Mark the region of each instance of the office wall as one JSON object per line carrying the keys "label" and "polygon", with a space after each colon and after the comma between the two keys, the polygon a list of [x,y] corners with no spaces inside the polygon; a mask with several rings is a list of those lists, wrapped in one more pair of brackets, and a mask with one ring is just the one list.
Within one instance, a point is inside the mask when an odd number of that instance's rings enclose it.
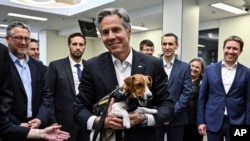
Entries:
{"label": "office wall", "polygon": [[[243,38],[245,43],[243,51],[239,58],[239,61],[249,67],[250,67],[249,56],[246,52],[250,52],[250,40],[248,40],[250,36],[250,28],[249,23],[250,19],[250,15],[242,16],[211,21],[207,22],[199,23],[199,29],[202,30],[214,28],[219,28],[219,40],[218,51],[219,57],[218,55],[218,60],[222,60],[223,56],[222,48],[224,39],[231,35],[237,35]],[[58,59],[64,57],[68,55],[67,44],[67,37],[58,37],[57,32],[51,32],[52,35],[48,35],[47,39],[52,39],[47,43],[48,48],[47,55],[47,63],[53,60]],[[153,41],[155,45],[155,51],[154,56],[158,56],[161,52],[161,48],[160,41],[162,35],[162,31],[160,30],[155,30],[137,33],[132,34],[130,45],[136,50],[139,50],[139,42],[143,39],[149,39]],[[101,53],[107,50],[103,44],[101,39],[99,38],[97,39],[87,39],[87,45],[85,53],[83,57],[84,59],[88,59]],[[189,52],[183,52],[182,56],[189,55]]]}
{"label": "office wall", "polygon": [[[40,46],[41,54],[41,58],[45,58],[43,57],[44,55],[46,59],[42,59],[43,63],[47,65],[52,61],[63,58],[69,55],[68,43],[67,38],[69,37],[63,36],[59,36],[57,31],[49,30],[45,30],[47,31],[41,31],[43,32],[39,33],[39,38],[41,38]],[[86,41],[86,48],[84,54],[82,58],[84,59],[88,59],[92,57],[93,55],[93,44],[94,40],[88,39]]]}
{"label": "office wall", "polygon": [[250,49],[250,39],[249,41],[250,33],[250,25],[249,23],[250,19],[250,15],[246,15],[248,16],[243,16],[232,18],[224,19],[220,20],[219,25],[220,25],[219,28],[219,50],[218,48],[219,57],[217,58],[223,58],[223,49],[222,51],[223,43],[224,39],[225,39],[231,35],[236,35],[240,36],[243,40],[245,44],[244,43],[243,51],[239,57],[239,62],[240,62],[249,67],[250,67],[250,59],[249,55]]}
{"label": "office wall", "polygon": [[[159,54],[161,54],[161,45],[160,41],[161,41],[162,32],[159,28],[159,30],[155,30],[142,32],[132,34],[130,42],[131,47],[136,50],[139,51],[139,44],[141,40],[145,39],[149,39],[154,43],[155,49],[154,56],[158,57]],[[107,50],[102,41],[99,37],[98,39],[97,39],[92,40],[92,42],[91,47],[93,52],[92,51],[92,56],[89,55],[88,57],[92,57],[98,55],[103,52],[107,51]],[[87,46],[88,49],[90,46]]]}
{"label": "office wall", "polygon": [[204,30],[205,29],[215,28],[219,28],[219,37],[218,54],[218,58],[219,62],[222,58],[223,60],[223,41],[228,37],[232,35],[237,35],[241,37],[244,41],[245,44],[244,45],[243,51],[239,57],[239,62],[247,66],[248,67],[250,67],[250,62],[248,61],[250,58],[248,54],[250,51],[250,39],[249,41],[250,33],[250,28],[249,23],[250,19],[250,15],[246,15],[242,16],[235,17],[231,18],[228,18],[217,20],[201,23],[200,24],[200,29]]}

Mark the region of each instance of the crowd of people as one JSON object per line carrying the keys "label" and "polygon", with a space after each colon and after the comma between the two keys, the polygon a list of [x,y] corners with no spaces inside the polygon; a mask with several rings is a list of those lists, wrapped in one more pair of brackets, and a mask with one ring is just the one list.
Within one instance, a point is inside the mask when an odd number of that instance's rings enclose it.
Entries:
{"label": "crowd of people", "polygon": [[[8,25],[6,32],[7,47],[0,43],[0,140],[4,141],[23,140],[80,141],[96,140],[92,133],[100,127],[100,123],[103,122],[102,128],[97,140],[108,141],[135,141],[139,140],[148,141],[202,141],[205,135],[208,141],[230,141],[230,125],[250,125],[250,69],[237,61],[243,50],[244,42],[239,36],[229,36],[223,43],[223,58],[218,62],[207,66],[201,57],[195,57],[188,63],[180,60],[176,55],[176,51],[179,47],[178,38],[174,33],[166,33],[161,38],[162,57],[153,57],[155,46],[149,39],[142,40],[139,45],[139,52],[132,48],[130,44],[131,32],[130,18],[126,10],[122,8],[106,8],[97,13],[96,24],[107,51],[87,60],[82,59],[86,46],[86,37],[81,33],[72,33],[68,38],[68,44],[69,56],[51,62],[46,67],[39,59],[39,40],[29,38],[31,31],[29,26],[21,22],[14,22]],[[118,87],[122,87],[125,78],[134,74],[150,75],[152,82],[151,91],[153,96],[146,107],[158,110],[157,114],[144,114],[133,111],[129,113],[131,128],[126,130],[123,125],[123,119],[112,113],[110,109],[114,103],[114,98],[107,105],[107,113],[103,111],[103,115],[95,115],[92,107],[101,99]]]}

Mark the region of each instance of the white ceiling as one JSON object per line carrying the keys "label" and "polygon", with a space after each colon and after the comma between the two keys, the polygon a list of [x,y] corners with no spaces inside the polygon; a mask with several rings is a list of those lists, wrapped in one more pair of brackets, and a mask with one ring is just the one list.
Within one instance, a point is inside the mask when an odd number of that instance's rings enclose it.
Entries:
{"label": "white ceiling", "polygon": [[[162,6],[163,0],[110,0],[111,2],[107,4],[101,6],[99,5],[104,3],[104,0],[59,0],[62,1],[72,1],[77,3],[82,2],[83,4],[87,4],[87,6],[77,5],[72,4],[67,6],[60,7],[60,5],[52,6],[58,8],[48,8],[44,7],[40,8],[31,4],[26,5],[14,3],[13,1],[21,2],[24,1],[34,1],[32,0],[1,0],[0,5],[0,24],[7,24],[13,21],[22,21],[31,26],[32,31],[37,32],[44,30],[57,30],[62,34],[67,34],[64,30],[70,29],[79,28],[78,24],[78,20],[91,21],[95,16],[98,11],[104,8],[111,7],[122,7],[126,9],[130,15],[131,19],[133,25],[141,26],[142,24],[151,29],[158,29],[162,28]],[[237,6],[241,8],[249,4],[244,0],[196,0],[200,8],[200,22],[204,22],[222,18],[232,17],[237,15],[210,7],[209,5],[216,2],[221,1],[227,2],[229,4]],[[13,12],[22,14],[26,14],[35,16],[39,16],[48,18],[48,21],[43,22],[41,21],[30,20],[18,18],[15,18],[7,16],[8,12]]]}

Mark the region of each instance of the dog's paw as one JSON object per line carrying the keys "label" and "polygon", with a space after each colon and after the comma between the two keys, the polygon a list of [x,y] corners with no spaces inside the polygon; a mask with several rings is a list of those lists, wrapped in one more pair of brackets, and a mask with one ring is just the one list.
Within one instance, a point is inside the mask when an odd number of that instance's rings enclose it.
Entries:
{"label": "dog's paw", "polygon": [[128,129],[132,126],[130,126],[130,121],[124,121],[123,124],[124,127]]}
{"label": "dog's paw", "polygon": [[157,114],[158,112],[158,110],[154,109],[150,109],[150,113],[153,114]]}

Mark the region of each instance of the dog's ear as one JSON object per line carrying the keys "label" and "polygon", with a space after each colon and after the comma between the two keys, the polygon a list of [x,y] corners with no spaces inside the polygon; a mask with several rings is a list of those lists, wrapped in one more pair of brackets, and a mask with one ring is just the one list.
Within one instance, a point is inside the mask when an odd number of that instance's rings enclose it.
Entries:
{"label": "dog's ear", "polygon": [[133,79],[132,81],[133,77],[134,76],[130,76],[126,78],[125,77],[123,87],[124,89],[128,89],[128,86],[129,88],[132,84]]}
{"label": "dog's ear", "polygon": [[149,83],[149,87],[152,87],[152,80],[151,76],[147,75],[146,77]]}

